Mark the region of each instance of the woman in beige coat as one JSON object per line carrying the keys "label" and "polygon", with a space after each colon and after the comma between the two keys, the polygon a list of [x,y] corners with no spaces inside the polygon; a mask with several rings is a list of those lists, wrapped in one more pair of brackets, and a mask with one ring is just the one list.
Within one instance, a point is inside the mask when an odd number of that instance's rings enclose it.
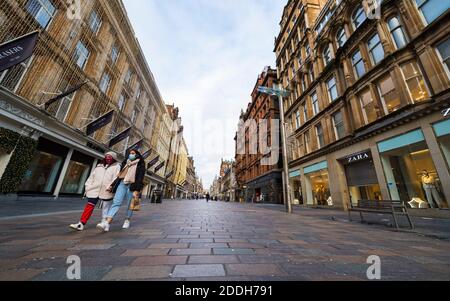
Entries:
{"label": "woman in beige coat", "polygon": [[94,170],[88,179],[85,184],[85,192],[88,202],[78,223],[70,225],[70,228],[79,231],[83,231],[94,210],[95,207],[99,201],[102,201],[102,221],[105,220],[107,214],[111,206],[112,200],[114,196],[110,189],[111,185],[117,177],[120,171],[120,165],[117,161],[117,155],[113,152],[108,152],[103,160]]}

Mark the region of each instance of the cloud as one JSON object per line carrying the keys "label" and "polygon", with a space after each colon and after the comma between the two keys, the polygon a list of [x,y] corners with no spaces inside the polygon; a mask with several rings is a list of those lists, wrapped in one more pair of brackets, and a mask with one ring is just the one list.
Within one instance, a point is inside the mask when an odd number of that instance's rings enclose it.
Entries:
{"label": "cloud", "polygon": [[165,102],[179,107],[185,130],[185,136],[190,154],[194,156],[197,172],[203,180],[205,188],[209,187],[219,170],[221,158],[234,158],[234,137],[240,112],[251,100],[250,96],[258,75],[266,65],[275,66],[274,37],[278,34],[280,17],[286,1],[274,0],[123,0],[131,21],[156,80]]}

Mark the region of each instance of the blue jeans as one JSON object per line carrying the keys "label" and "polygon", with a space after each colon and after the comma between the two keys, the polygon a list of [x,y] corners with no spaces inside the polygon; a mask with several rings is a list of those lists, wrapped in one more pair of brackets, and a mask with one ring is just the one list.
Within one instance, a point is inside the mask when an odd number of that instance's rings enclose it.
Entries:
{"label": "blue jeans", "polygon": [[130,191],[130,185],[126,185],[123,181],[121,181],[118,187],[113,200],[112,205],[108,212],[107,217],[112,219],[115,217],[119,210],[124,200],[126,200],[128,205],[127,206],[127,218],[129,219],[133,216],[133,212],[130,208],[131,202],[133,198],[133,192]]}

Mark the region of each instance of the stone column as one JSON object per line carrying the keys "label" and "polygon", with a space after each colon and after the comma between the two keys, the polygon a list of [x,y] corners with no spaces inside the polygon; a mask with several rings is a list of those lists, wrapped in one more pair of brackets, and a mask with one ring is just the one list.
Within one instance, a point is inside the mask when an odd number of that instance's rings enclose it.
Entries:
{"label": "stone column", "polygon": [[53,194],[56,200],[59,196],[59,194],[65,177],[69,166],[70,161],[74,151],[73,149],[70,149],[67,155],[61,172],[55,189]]}

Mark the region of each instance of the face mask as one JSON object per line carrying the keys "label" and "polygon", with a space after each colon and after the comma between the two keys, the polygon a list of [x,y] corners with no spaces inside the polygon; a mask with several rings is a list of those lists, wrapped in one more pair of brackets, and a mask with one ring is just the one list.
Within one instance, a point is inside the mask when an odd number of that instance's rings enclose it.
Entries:
{"label": "face mask", "polygon": [[114,163],[114,159],[110,156],[106,156],[105,159],[105,163],[108,165],[110,165]]}
{"label": "face mask", "polygon": [[134,154],[135,155],[131,154],[129,156],[129,160],[132,161],[136,160],[136,157],[138,157]]}

